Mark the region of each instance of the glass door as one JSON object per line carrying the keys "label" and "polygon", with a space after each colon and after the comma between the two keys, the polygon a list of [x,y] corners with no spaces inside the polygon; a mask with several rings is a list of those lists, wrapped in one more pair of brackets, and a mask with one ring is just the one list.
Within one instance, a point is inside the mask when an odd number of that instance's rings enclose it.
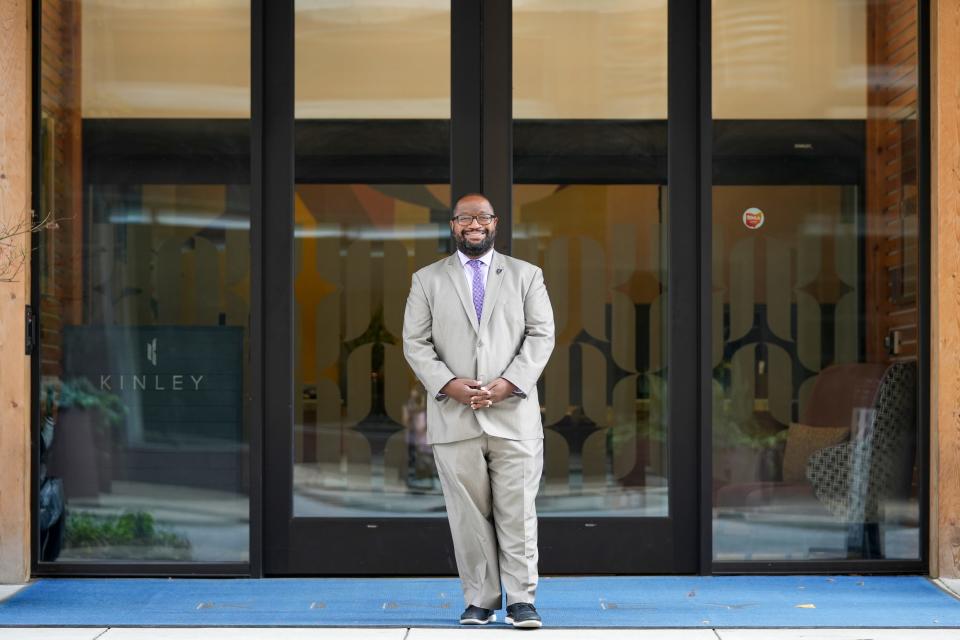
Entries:
{"label": "glass door", "polygon": [[[428,541],[446,542],[444,503],[424,435],[423,393],[405,362],[400,340],[405,302],[412,272],[445,255],[450,197],[450,7],[448,2],[388,2],[369,0],[348,3],[296,0],[293,4],[293,188],[291,209],[275,209],[285,226],[275,246],[286,270],[280,282],[290,303],[280,321],[291,334],[289,359],[277,370],[278,392],[290,400],[283,416],[267,414],[267,451],[277,451],[277,465],[267,465],[267,573],[411,573],[407,555]],[[450,558],[440,555],[422,570],[445,574],[453,568]]]}
{"label": "glass door", "polygon": [[[713,16],[712,337],[712,556],[715,569],[734,572],[767,570],[775,563],[787,571],[919,571],[923,557],[924,481],[922,302],[922,139],[921,4],[914,1],[773,4],[748,0],[716,1]],[[825,42],[822,33],[844,33]]]}
{"label": "glass door", "polygon": [[697,382],[696,259],[673,265],[669,256],[690,256],[695,245],[697,174],[681,168],[696,165],[696,140],[666,124],[696,117],[697,75],[667,72],[669,55],[696,56],[696,22],[668,21],[668,0],[566,3],[562,12],[548,2],[324,2],[296,0],[292,8],[266,6],[269,39],[265,40],[265,148],[287,149],[294,162],[264,166],[263,227],[265,478],[264,572],[268,574],[453,574],[456,570],[444,505],[431,449],[426,443],[425,393],[402,357],[402,314],[412,273],[452,252],[448,222],[452,199],[473,190],[487,193],[501,218],[497,249],[543,267],[557,322],[557,347],[539,386],[545,432],[545,469],[539,496],[541,573],[683,573],[697,568],[696,404],[670,389],[695,389]]}
{"label": "glass door", "polygon": [[677,338],[670,329],[671,269],[670,156],[683,154],[668,147],[668,0],[573,1],[513,0],[513,168],[512,253],[543,268],[556,318],[556,347],[543,378],[545,476],[537,507],[541,522],[542,564],[561,572],[620,571],[642,573],[693,571],[695,565],[695,536],[686,537],[676,528],[684,519],[682,502],[695,503],[694,485],[672,445],[673,436],[686,431],[688,443],[696,437],[695,424],[670,420],[670,398],[683,371],[671,372],[670,341]]}

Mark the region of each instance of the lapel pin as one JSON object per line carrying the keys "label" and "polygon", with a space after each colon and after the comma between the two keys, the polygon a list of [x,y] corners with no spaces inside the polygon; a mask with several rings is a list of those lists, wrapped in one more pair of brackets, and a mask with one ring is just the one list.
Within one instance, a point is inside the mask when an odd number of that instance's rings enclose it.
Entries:
{"label": "lapel pin", "polygon": [[498,275],[503,271],[502,267],[496,269],[496,274],[498,274]]}

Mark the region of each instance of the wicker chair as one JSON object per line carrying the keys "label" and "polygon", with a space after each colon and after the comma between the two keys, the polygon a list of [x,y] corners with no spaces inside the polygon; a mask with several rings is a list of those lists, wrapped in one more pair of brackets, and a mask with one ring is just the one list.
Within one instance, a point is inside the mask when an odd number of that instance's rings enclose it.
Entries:
{"label": "wicker chair", "polygon": [[916,362],[896,362],[887,367],[877,389],[874,402],[853,411],[850,440],[819,450],[808,459],[806,475],[819,501],[837,518],[848,524],[848,555],[858,557],[883,557],[878,525],[883,521],[883,507],[888,501],[909,498],[916,452]]}

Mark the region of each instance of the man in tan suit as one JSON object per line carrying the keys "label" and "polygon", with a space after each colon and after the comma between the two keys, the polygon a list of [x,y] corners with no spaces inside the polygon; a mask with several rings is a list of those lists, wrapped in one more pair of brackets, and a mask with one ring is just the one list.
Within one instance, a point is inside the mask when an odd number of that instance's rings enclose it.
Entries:
{"label": "man in tan suit", "polygon": [[543,432],[536,384],[554,347],[554,320],[540,267],[494,252],[497,218],[490,203],[483,195],[471,194],[458,199],[449,225],[458,252],[414,273],[405,311],[403,338],[405,357],[427,392],[427,431],[441,479],[466,606],[460,624],[485,624],[493,620],[502,600],[501,581],[506,592],[508,624],[529,629],[542,626],[534,605],[538,575],[537,522],[535,502],[543,466]]}

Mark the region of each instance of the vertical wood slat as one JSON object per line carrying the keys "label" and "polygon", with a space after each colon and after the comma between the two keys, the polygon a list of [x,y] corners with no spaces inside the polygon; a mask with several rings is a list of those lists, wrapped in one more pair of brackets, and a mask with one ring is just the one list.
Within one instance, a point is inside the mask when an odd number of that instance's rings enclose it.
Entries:
{"label": "vertical wood slat", "polygon": [[[872,320],[877,308],[877,300],[880,296],[878,279],[874,277],[878,269],[875,223],[872,216],[868,214],[866,227],[867,239],[865,257],[866,286],[865,290],[866,316],[865,321],[867,352],[868,360],[875,361],[881,357],[881,351],[878,345],[882,342],[878,323]],[[869,213],[878,207],[878,200],[885,194],[879,193],[876,185],[881,183],[879,168],[884,155],[882,147],[878,146],[878,140],[882,135],[883,129],[879,118],[868,118],[866,124],[867,150],[865,168],[866,194],[866,208]],[[876,3],[868,3],[867,35],[867,57],[868,69],[877,69],[878,61],[883,55],[882,47],[883,19],[888,8]],[[880,113],[883,104],[878,91],[872,89],[868,94],[868,113]]]}
{"label": "vertical wood slat", "polygon": [[960,271],[960,212],[960,77],[955,71],[960,55],[960,0],[934,0],[933,6],[931,43],[933,47],[931,59],[932,101],[931,191],[932,197],[931,247],[931,453],[930,570],[932,575],[949,578],[960,578],[960,409],[960,283],[957,278]]}
{"label": "vertical wood slat", "polygon": [[[30,557],[30,359],[24,355],[24,308],[30,298],[29,263],[14,282],[0,283],[0,419],[0,582],[24,582],[29,577]],[[4,0],[0,5],[0,94],[0,224],[10,225],[29,218],[31,197],[30,146],[31,140],[30,3],[26,0]],[[20,236],[14,241],[29,250],[30,236]]]}

